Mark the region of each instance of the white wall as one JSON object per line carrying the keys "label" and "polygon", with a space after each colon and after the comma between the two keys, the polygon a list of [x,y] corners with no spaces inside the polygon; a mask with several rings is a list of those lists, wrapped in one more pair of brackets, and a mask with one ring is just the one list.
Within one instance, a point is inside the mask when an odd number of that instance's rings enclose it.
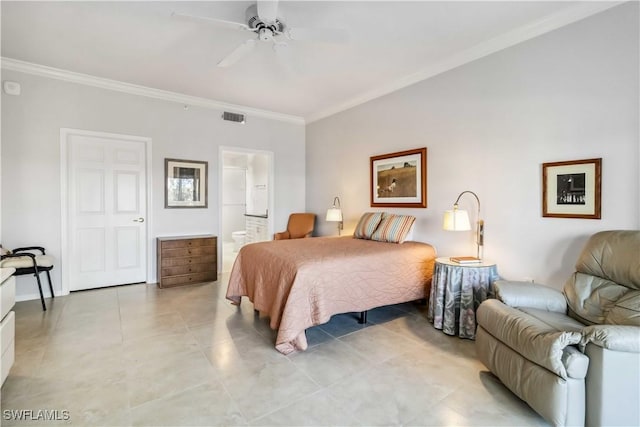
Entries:
{"label": "white wall", "polygon": [[[305,163],[304,126],[249,115],[245,126],[220,120],[221,111],[196,107],[185,110],[181,104],[126,94],[10,71],[3,70],[3,78],[22,83],[22,93],[20,97],[2,95],[2,244],[8,248],[35,244],[44,246],[59,260],[61,251],[60,160],[60,127],[152,137],[153,205],[149,210],[153,223],[152,236],[208,233],[219,234],[218,160],[219,146],[249,148],[274,152],[275,174],[275,228],[285,227],[290,212],[303,210],[305,201]],[[208,161],[209,173],[208,209],[164,209],[164,158],[176,158]],[[33,277],[18,277],[18,296],[38,295]],[[53,269],[54,286],[60,292],[60,269]]]}
{"label": "white wall", "polygon": [[247,213],[258,215],[263,215],[268,213],[269,203],[269,171],[270,165],[268,156],[263,154],[251,154],[247,174],[247,197],[246,201]]}
{"label": "white wall", "polygon": [[[341,197],[345,218],[345,232],[352,231],[360,214],[373,209],[369,203],[369,156],[427,146],[428,150],[428,209],[392,209],[417,216],[416,239],[434,244],[441,256],[474,254],[473,232],[446,232],[441,230],[442,213],[450,208],[461,190],[472,190],[479,195],[486,224],[485,257],[497,261],[500,274],[509,279],[531,278],[560,288],[572,270],[577,256],[588,236],[600,230],[640,228],[639,125],[639,81],[638,3],[626,4],[479,60],[307,126],[307,210],[320,215],[319,234],[335,234],[335,226],[324,221],[324,215],[336,194]],[[541,213],[541,166],[543,162],[603,157],[602,220],[542,218]],[[474,199],[465,197],[460,207],[476,211]]]}
{"label": "white wall", "polygon": [[223,190],[222,223],[222,233],[219,234],[223,241],[232,242],[232,232],[245,229],[246,195],[247,167],[232,167],[226,166],[226,160],[223,172]]}

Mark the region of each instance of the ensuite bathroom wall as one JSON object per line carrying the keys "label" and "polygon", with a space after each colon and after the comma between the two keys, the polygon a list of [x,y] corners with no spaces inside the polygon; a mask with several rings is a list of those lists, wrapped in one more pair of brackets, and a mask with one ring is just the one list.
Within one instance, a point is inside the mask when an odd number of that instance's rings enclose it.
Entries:
{"label": "ensuite bathroom wall", "polygon": [[242,152],[224,151],[223,156],[222,195],[222,234],[223,272],[230,271],[237,252],[244,243],[270,240],[269,231],[269,177],[271,160],[268,154],[248,152]]}
{"label": "ensuite bathroom wall", "polygon": [[225,166],[223,170],[223,217],[222,238],[223,242],[233,242],[232,236],[232,232],[236,231],[245,230],[246,192],[246,179],[247,171],[246,167],[232,166]]}

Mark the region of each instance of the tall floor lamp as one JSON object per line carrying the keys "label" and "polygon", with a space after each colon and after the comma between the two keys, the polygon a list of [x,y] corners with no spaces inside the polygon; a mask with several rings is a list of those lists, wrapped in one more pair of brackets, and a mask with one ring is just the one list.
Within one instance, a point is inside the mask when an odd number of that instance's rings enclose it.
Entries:
{"label": "tall floor lamp", "polygon": [[465,190],[458,196],[453,206],[453,210],[449,210],[445,211],[443,221],[443,229],[450,231],[467,231],[471,229],[468,212],[458,208],[458,204],[461,197],[465,194],[470,194],[474,196],[478,204],[477,219],[476,241],[477,247],[477,259],[482,260],[484,241],[484,222],[480,216],[480,201],[477,195],[471,191]]}

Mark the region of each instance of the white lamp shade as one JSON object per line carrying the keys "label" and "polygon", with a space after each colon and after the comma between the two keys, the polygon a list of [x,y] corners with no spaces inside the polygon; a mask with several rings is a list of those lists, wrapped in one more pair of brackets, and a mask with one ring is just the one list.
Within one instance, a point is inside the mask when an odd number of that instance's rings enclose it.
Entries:
{"label": "white lamp shade", "polygon": [[471,230],[471,227],[468,214],[466,210],[454,209],[456,210],[449,210],[445,211],[443,221],[443,229],[450,231],[466,231]]}
{"label": "white lamp shade", "polygon": [[341,209],[337,208],[331,208],[327,210],[326,219],[326,221],[331,222],[340,222],[343,220],[342,213]]}

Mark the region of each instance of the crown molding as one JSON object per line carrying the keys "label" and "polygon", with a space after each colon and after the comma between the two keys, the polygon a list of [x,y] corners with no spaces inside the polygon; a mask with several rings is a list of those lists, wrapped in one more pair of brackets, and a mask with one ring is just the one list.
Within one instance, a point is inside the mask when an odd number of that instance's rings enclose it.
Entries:
{"label": "crown molding", "polygon": [[534,22],[518,28],[464,50],[458,52],[430,66],[388,84],[360,94],[344,102],[311,114],[306,117],[290,115],[212,100],[123,82],[70,71],[0,56],[1,68],[24,73],[136,95],[189,105],[219,110],[229,110],[255,116],[302,125],[314,122],[365,103],[481,58],[596,14],[626,2],[623,1],[601,1],[595,2],[587,1]]}
{"label": "crown molding", "polygon": [[6,57],[0,57],[2,69],[20,72],[99,88],[109,90],[121,92],[128,94],[152,98],[193,106],[244,113],[249,116],[256,116],[269,119],[302,125],[306,123],[303,117],[268,111],[245,106],[221,102],[205,98],[193,96],[147,87],[70,71],[28,62]]}
{"label": "crown molding", "polygon": [[565,26],[624,3],[626,1],[610,1],[594,2],[588,1],[548,16],[532,23],[522,26],[469,48],[458,52],[428,67],[399,79],[391,83],[360,94],[342,103],[304,117],[307,124],[317,121],[383,96],[481,58]]}

